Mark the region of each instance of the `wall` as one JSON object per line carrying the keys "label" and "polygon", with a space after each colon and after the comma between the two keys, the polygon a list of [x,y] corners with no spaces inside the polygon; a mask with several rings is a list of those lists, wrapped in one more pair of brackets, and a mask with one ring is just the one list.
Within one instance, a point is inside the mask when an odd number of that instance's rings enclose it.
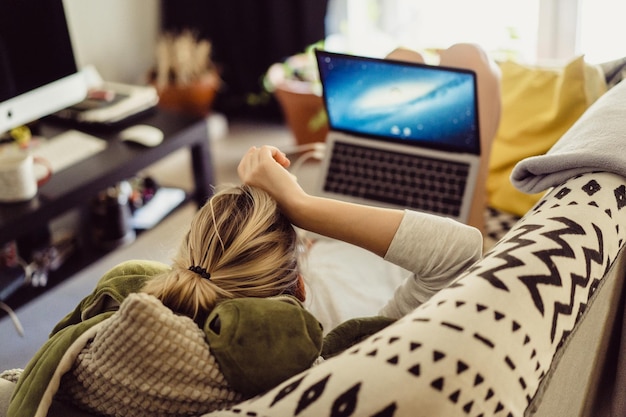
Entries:
{"label": "wall", "polygon": [[95,66],[105,80],[136,84],[144,84],[146,74],[153,65],[156,41],[159,33],[160,19],[160,0],[64,0],[69,27],[74,47],[75,57],[79,68],[89,64]]}

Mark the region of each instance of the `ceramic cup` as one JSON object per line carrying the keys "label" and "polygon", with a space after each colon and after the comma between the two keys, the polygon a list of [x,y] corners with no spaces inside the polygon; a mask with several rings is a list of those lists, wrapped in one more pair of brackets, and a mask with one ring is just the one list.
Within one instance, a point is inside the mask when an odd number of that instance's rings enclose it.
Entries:
{"label": "ceramic cup", "polygon": [[[37,193],[38,188],[50,179],[52,172],[51,167],[47,160],[24,153],[22,154],[4,155],[0,156],[0,202],[18,202],[27,201],[33,198]],[[40,178],[37,178],[35,164],[40,165],[44,168],[45,172]]]}

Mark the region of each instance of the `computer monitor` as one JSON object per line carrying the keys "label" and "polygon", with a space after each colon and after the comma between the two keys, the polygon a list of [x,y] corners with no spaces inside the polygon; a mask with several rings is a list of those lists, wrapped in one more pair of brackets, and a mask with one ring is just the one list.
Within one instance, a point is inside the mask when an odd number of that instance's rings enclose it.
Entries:
{"label": "computer monitor", "polygon": [[88,84],[85,75],[77,69],[62,0],[0,0],[0,134],[20,125],[26,124],[81,101],[86,97]]}

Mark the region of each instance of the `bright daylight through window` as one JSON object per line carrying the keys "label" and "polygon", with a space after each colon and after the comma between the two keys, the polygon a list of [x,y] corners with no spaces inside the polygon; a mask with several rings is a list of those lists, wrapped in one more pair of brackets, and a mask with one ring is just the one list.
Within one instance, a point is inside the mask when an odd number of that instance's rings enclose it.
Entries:
{"label": "bright daylight through window", "polygon": [[397,45],[401,45],[423,51],[447,47],[454,43],[463,42],[478,43],[496,59],[512,59],[529,63],[554,62],[564,62],[577,55],[585,54],[587,62],[598,63],[620,58],[626,56],[626,47],[616,41],[625,37],[626,29],[621,20],[626,13],[626,4],[619,0],[441,0],[436,2],[423,0],[330,0],[327,20],[328,48],[369,56],[381,56]]}

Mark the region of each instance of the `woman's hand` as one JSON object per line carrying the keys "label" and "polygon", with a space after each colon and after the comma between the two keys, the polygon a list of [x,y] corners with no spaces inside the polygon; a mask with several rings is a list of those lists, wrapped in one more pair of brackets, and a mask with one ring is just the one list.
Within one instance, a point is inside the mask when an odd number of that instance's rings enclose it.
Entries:
{"label": "woman's hand", "polygon": [[255,147],[250,148],[239,163],[238,170],[238,174],[241,180],[244,184],[256,187],[262,189],[272,196],[283,209],[288,209],[289,205],[295,198],[305,195],[296,178],[287,169],[290,165],[290,161],[285,154],[275,147],[271,146],[263,146],[259,148]]}
{"label": "woman's hand", "polygon": [[263,189],[276,200],[281,210],[295,226],[316,233],[348,242],[369,250],[379,255],[384,256],[404,214],[402,210],[387,209],[355,204],[309,195],[301,188],[296,179],[287,169],[290,163],[284,153],[271,146],[263,146],[259,148],[252,147],[243,157],[238,167],[238,174],[243,183]]}

